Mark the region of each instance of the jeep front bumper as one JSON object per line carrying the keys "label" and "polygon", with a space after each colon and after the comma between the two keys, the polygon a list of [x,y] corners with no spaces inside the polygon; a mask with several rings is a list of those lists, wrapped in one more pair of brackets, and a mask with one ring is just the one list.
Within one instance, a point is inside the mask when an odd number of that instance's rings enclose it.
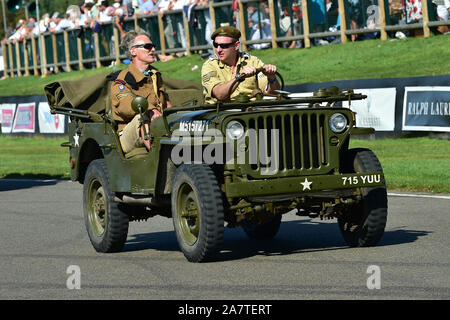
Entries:
{"label": "jeep front bumper", "polygon": [[230,198],[262,196],[296,194],[306,195],[326,190],[332,190],[351,189],[365,187],[385,186],[384,176],[382,172],[367,172],[365,173],[337,174],[325,175],[315,175],[296,177],[239,181],[225,184],[225,190],[226,196]]}

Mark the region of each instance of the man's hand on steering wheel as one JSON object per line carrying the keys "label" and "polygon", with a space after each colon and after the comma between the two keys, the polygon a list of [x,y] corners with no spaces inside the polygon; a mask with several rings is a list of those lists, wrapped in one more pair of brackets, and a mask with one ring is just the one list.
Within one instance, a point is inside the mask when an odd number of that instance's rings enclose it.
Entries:
{"label": "man's hand on steering wheel", "polygon": [[256,75],[257,71],[258,71],[256,67],[250,66],[244,66],[241,71],[240,73],[241,77],[246,78],[252,77],[252,76]]}
{"label": "man's hand on steering wheel", "polygon": [[264,66],[262,71],[264,75],[265,75],[269,78],[267,79],[274,79],[276,77],[277,67],[274,65],[268,64]]}
{"label": "man's hand on steering wheel", "polygon": [[255,75],[259,72],[261,72],[265,75],[270,79],[272,79],[276,77],[277,67],[274,65],[268,64],[263,67],[258,69],[255,67],[251,66],[247,66],[243,67],[240,74],[243,78],[247,78],[251,77]]}

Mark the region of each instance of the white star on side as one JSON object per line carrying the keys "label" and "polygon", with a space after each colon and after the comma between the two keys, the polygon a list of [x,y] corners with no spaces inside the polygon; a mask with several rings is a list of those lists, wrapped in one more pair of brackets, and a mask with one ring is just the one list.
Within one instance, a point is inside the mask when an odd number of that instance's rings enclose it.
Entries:
{"label": "white star on side", "polygon": [[310,187],[312,183],[313,182],[308,181],[306,177],[305,180],[306,181],[299,183],[303,185],[303,191],[307,190],[311,190],[311,187]]}
{"label": "white star on side", "polygon": [[74,145],[75,147],[79,147],[79,141],[80,135],[79,137],[77,133],[73,136],[74,140]]}

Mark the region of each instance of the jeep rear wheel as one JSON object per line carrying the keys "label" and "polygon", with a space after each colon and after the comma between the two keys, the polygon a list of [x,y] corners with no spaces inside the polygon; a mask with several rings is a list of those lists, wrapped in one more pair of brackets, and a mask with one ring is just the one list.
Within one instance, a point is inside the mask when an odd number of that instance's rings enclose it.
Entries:
{"label": "jeep rear wheel", "polygon": [[92,161],[88,167],[84,181],[83,192],[84,219],[89,238],[96,251],[105,253],[110,252],[118,252],[122,250],[128,234],[129,218],[127,214],[118,208],[118,204],[114,200],[114,196],[110,188],[105,161],[102,159]]}
{"label": "jeep rear wheel", "polygon": [[209,259],[216,254],[223,242],[224,224],[224,209],[221,192],[219,186],[212,170],[207,165],[183,165],[178,168],[174,178],[172,190],[172,214],[175,232],[180,249],[188,260],[192,262],[201,262]]}
{"label": "jeep rear wheel", "polygon": [[[338,224],[345,240],[349,245],[354,247],[373,246],[377,244],[384,233],[387,219],[387,195],[385,186],[379,186],[381,187],[361,188],[360,192],[362,196],[362,200],[338,218]],[[345,165],[344,172],[349,173],[357,172],[357,173],[378,171],[382,171],[381,165],[375,154],[369,149],[358,148],[348,150],[343,159]]]}

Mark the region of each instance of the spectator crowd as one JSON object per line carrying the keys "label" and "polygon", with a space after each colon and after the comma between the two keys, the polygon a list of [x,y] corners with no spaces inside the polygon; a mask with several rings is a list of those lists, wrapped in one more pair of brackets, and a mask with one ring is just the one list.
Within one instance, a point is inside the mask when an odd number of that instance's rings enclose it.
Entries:
{"label": "spectator crowd", "polygon": [[38,23],[35,17],[30,17],[27,21],[21,18],[8,40],[22,41],[25,37],[35,36],[47,32],[58,32],[66,29],[89,28],[96,32],[100,30],[102,24],[111,22],[115,24],[123,37],[125,31],[124,22],[125,18],[134,18],[145,15],[155,14],[157,13],[163,16],[166,11],[180,9],[186,10],[193,5],[200,5],[206,8],[209,0],[105,0],[99,0],[96,2],[93,0],[83,0],[79,6],[70,5],[65,13],[55,12],[52,14],[44,13]]}
{"label": "spectator crowd", "polygon": [[[83,0],[79,5],[70,5],[65,12],[44,13],[38,22],[33,16],[27,20],[21,19],[14,30],[7,39],[13,41],[21,41],[25,38],[48,32],[57,32],[68,29],[90,29],[94,32],[100,32],[104,23],[112,23],[116,26],[122,37],[127,30],[126,20],[154,14],[158,14],[165,18],[164,29],[166,48],[171,49],[177,47],[186,48],[185,27],[181,15],[166,15],[166,11],[181,9],[186,16],[192,30],[194,45],[212,45],[210,37],[212,30],[209,10],[202,10],[201,21],[196,7],[208,8],[210,1],[220,2],[224,0],[97,0]],[[310,0],[309,9],[310,33],[337,32],[340,28],[340,19],[338,11],[338,0]],[[246,30],[247,40],[260,40],[272,38],[269,6],[267,1],[260,2],[250,2],[245,5]],[[278,14],[277,36],[285,37],[295,36],[303,34],[302,0],[275,0]],[[379,0],[346,0],[349,19],[349,29],[374,29],[379,26],[376,12],[369,9],[376,7]],[[422,0],[388,0],[388,22],[395,24],[403,24],[420,22],[422,18]],[[450,0],[430,0],[435,9],[433,19],[448,21],[450,9]],[[232,0],[232,7],[220,7],[219,9],[230,25],[240,26],[237,0]],[[322,37],[313,39],[312,45],[323,45],[340,41],[340,37]],[[351,36],[352,41],[362,40],[379,37],[378,31],[373,33],[355,34]],[[298,40],[283,42],[281,46],[293,49],[303,47],[303,42]],[[270,40],[260,44],[256,41],[248,47],[255,49],[262,49],[271,46]],[[441,34],[449,31],[447,26]]]}

